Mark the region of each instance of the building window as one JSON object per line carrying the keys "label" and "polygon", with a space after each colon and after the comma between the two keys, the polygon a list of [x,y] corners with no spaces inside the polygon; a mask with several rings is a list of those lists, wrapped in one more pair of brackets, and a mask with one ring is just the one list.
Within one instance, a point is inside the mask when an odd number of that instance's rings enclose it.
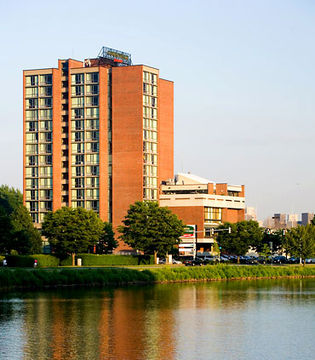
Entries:
{"label": "building window", "polygon": [[26,76],[25,79],[26,86],[37,86],[38,84],[38,76],[36,75],[32,75],[30,76]]}
{"label": "building window", "polygon": [[99,104],[99,100],[98,96],[89,96],[91,97],[87,97],[86,100],[86,106],[98,106]]}
{"label": "building window", "polygon": [[38,177],[38,168],[36,167],[32,168],[31,169],[31,176],[34,177]]}
{"label": "building window", "polygon": [[91,166],[91,174],[94,175],[98,175],[98,166]]}
{"label": "building window", "polygon": [[239,192],[235,191],[228,191],[228,196],[239,197]]}
{"label": "building window", "polygon": [[77,120],[74,122],[75,128],[75,130],[83,130],[84,128],[84,122],[79,120]]}
{"label": "building window", "polygon": [[76,74],[72,75],[72,84],[83,84],[84,82],[84,74]]}
{"label": "building window", "polygon": [[87,95],[98,95],[99,91],[99,86],[97,85],[87,85],[87,87],[86,91]]}
{"label": "building window", "polygon": [[82,200],[84,200],[84,190],[76,190],[76,198]]}
{"label": "building window", "polygon": [[87,73],[86,75],[87,83],[98,83],[99,79],[99,74],[97,73]]}
{"label": "building window", "polygon": [[84,94],[84,87],[82,86],[76,86],[75,89],[76,96],[79,96]]}
{"label": "building window", "polygon": [[76,167],[75,170],[75,175],[78,176],[84,176],[84,167]]}
{"label": "building window", "polygon": [[44,85],[51,85],[52,83],[52,74],[46,74],[44,75],[40,75],[40,83]]}
{"label": "building window", "polygon": [[84,187],[84,178],[75,178],[75,187],[78,188]]}
{"label": "building window", "polygon": [[25,96],[28,97],[37,97],[38,95],[38,88],[36,87],[34,88],[26,88],[25,91]]}
{"label": "building window", "polygon": [[28,130],[32,132],[35,131],[37,131],[37,123],[33,121],[32,121],[27,124],[29,124],[29,128]]}
{"label": "building window", "polygon": [[30,196],[31,200],[37,200],[37,191],[33,190],[30,191]]}
{"label": "building window", "polygon": [[222,209],[220,208],[205,207],[204,210],[205,218],[204,216],[204,221],[207,222],[216,223],[220,223],[222,219]]}
{"label": "building window", "polygon": [[78,109],[72,109],[72,117],[76,119],[80,119],[84,117],[84,109],[82,108]]}
{"label": "building window", "polygon": [[38,99],[34,98],[30,98],[32,99],[28,99],[26,102],[27,106],[27,108],[31,109],[34,109],[38,107]]}
{"label": "building window", "polygon": [[31,212],[38,211],[38,203],[33,201],[31,201],[30,204],[30,210]]}
{"label": "building window", "polygon": [[51,108],[52,106],[52,98],[44,98],[42,99],[41,100],[41,107],[44,108]]}
{"label": "building window", "polygon": [[84,164],[84,155],[76,155],[75,158],[75,164],[79,165],[80,164]]}
{"label": "building window", "polygon": [[98,152],[98,143],[92,143],[90,144],[91,146],[91,152]]}
{"label": "building window", "polygon": [[78,142],[83,141],[83,133],[81,132],[76,132],[74,133],[75,135],[75,141]]}
{"label": "building window", "polygon": [[38,111],[36,110],[28,110],[30,111],[26,111],[25,114],[27,120],[37,120],[38,118]]}
{"label": "building window", "polygon": [[51,142],[52,140],[52,133],[51,132],[47,132],[46,134],[45,132],[45,141],[47,142]]}

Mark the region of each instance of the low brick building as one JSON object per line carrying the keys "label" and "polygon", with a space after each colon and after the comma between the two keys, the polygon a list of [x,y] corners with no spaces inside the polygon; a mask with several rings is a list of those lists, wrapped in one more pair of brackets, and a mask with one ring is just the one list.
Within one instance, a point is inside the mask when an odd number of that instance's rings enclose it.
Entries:
{"label": "low brick building", "polygon": [[[230,185],[226,183],[215,183],[195,175],[179,173],[173,179],[163,182],[160,188],[160,194],[159,198],[160,206],[164,206],[169,208],[174,213],[187,225],[197,225],[196,247],[197,251],[204,252],[211,251],[214,241],[213,232],[216,227],[225,222],[229,222],[233,223],[245,220],[245,189],[244,185]],[[187,247],[189,249],[189,244],[196,239],[189,239]],[[185,240],[183,240],[183,246],[185,246]]]}

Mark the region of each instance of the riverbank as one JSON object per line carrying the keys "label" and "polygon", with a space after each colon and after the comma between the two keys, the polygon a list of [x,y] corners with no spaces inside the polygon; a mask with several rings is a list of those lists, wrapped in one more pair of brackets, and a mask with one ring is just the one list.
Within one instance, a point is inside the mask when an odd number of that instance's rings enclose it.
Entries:
{"label": "riverbank", "polygon": [[211,265],[202,267],[171,267],[154,268],[146,269],[144,266],[136,270],[125,268],[68,268],[26,269],[22,268],[0,269],[0,289],[3,291],[11,291],[21,289],[39,289],[68,286],[119,286],[135,284],[147,284],[171,282],[206,281],[231,280],[244,280],[282,278],[291,278],[315,277],[315,266],[246,266],[224,265]]}

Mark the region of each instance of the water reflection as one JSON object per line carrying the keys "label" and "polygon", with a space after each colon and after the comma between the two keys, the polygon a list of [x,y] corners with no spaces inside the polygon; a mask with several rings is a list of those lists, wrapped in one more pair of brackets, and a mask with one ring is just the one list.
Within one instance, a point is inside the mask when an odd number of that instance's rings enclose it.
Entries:
{"label": "water reflection", "polygon": [[[188,284],[178,284],[99,290],[68,290],[18,294],[0,298],[0,358],[7,359],[43,360],[48,359],[63,360],[92,359],[126,359],[130,360],[151,359],[225,359],[229,358],[278,359],[275,349],[279,347],[283,358],[289,359],[313,356],[314,352],[312,337],[314,333],[314,303],[315,281],[311,279],[305,280],[274,280],[217,282]],[[302,349],[291,350],[299,345]],[[273,347],[272,353],[265,351]]]}

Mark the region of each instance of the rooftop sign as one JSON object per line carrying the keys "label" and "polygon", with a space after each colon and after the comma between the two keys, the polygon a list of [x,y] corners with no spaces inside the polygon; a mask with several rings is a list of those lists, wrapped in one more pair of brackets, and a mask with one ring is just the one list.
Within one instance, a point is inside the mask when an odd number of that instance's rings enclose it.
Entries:
{"label": "rooftop sign", "polygon": [[98,56],[99,57],[105,58],[111,60],[115,62],[121,63],[126,65],[130,65],[132,64],[131,59],[131,54],[123,52],[122,51],[106,47],[102,47],[102,48]]}

